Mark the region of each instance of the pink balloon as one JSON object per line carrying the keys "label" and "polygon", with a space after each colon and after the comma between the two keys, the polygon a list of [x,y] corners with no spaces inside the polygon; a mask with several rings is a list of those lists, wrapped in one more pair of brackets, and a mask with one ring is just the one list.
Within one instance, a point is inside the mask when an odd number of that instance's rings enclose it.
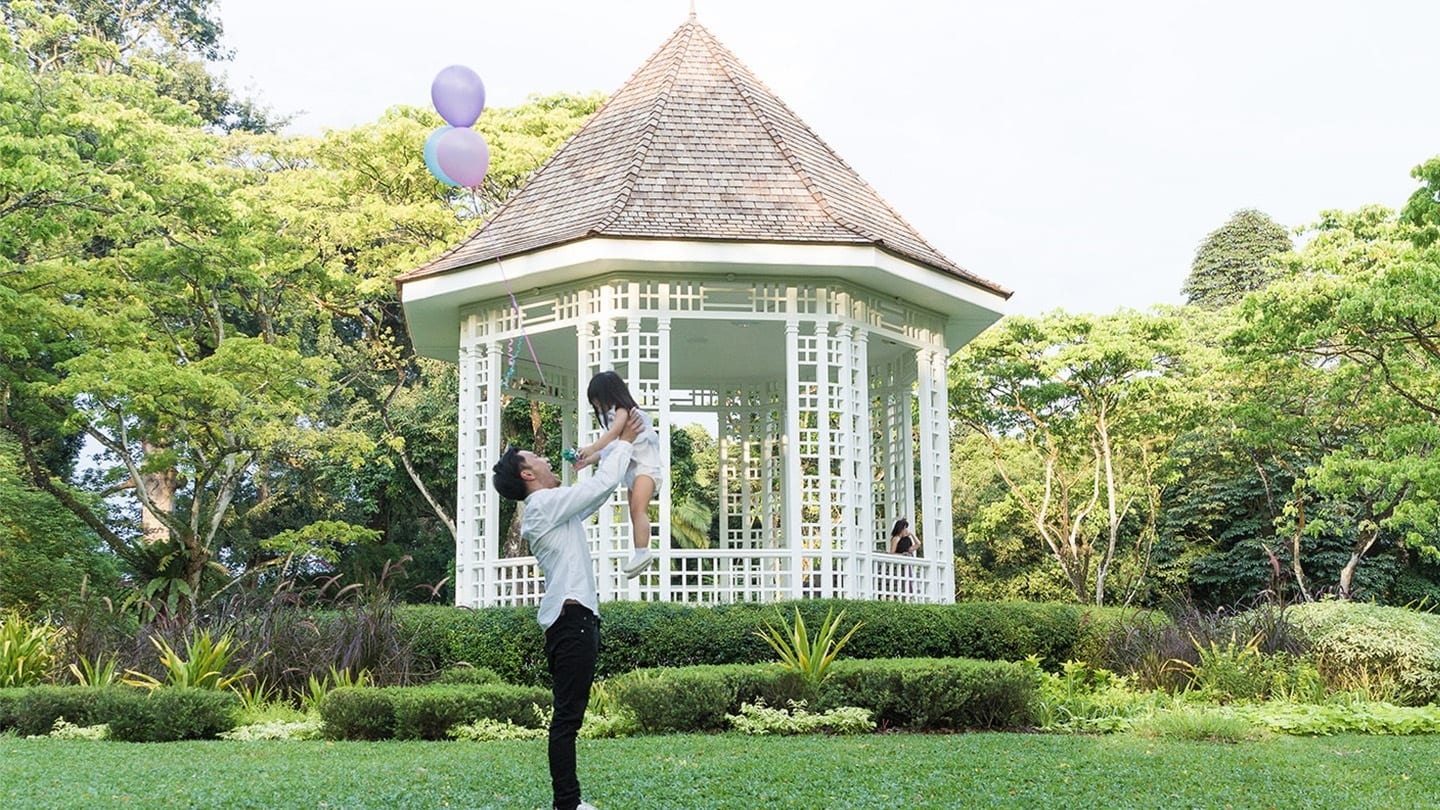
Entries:
{"label": "pink balloon", "polygon": [[455,127],[468,127],[474,124],[483,110],[485,103],[485,89],[481,78],[470,68],[459,65],[452,65],[441,70],[433,80],[431,89],[432,101],[437,111],[446,122]]}
{"label": "pink balloon", "polygon": [[490,155],[488,145],[481,134],[467,127],[457,127],[446,132],[438,138],[435,148],[437,162],[445,175],[458,185],[464,187],[474,187],[480,185],[488,170]]}

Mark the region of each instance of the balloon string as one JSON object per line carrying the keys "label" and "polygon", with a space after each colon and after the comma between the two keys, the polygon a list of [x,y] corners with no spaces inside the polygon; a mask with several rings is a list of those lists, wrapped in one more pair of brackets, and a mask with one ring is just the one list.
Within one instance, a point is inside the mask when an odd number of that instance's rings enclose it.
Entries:
{"label": "balloon string", "polygon": [[[524,317],[503,267],[503,263],[497,255],[495,262],[503,281],[522,336],[542,385],[547,385],[544,374],[529,336],[524,326]],[[509,386],[515,374],[515,365],[518,352],[513,336],[510,341],[509,359],[507,371],[504,380],[505,386]],[[479,200],[476,186],[471,188],[472,207],[479,212]]]}
{"label": "balloon string", "polygon": [[[504,270],[502,261],[497,256],[496,264],[499,269],[520,327],[520,333],[528,349],[531,358],[542,385],[546,385],[545,377],[532,343],[523,323],[523,316]],[[514,359],[519,351],[512,350],[510,363],[512,372],[514,367]]]}

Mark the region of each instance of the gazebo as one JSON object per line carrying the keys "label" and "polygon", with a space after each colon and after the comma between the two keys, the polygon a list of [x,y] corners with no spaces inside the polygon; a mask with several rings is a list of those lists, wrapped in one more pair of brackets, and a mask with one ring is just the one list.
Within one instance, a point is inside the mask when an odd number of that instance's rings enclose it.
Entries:
{"label": "gazebo", "polygon": [[[949,356],[998,319],[1008,291],[961,268],[930,245],[692,15],[534,176],[467,240],[397,281],[412,341],[418,353],[459,363],[456,603],[469,606],[534,604],[544,589],[534,557],[501,557],[500,499],[489,485],[489,468],[504,449],[499,428],[503,398],[517,394],[561,406],[566,444],[583,444],[597,435],[584,389],[593,373],[615,369],[658,424],[664,449],[677,425],[700,420],[715,426],[719,456],[719,541],[714,548],[677,548],[670,542],[670,486],[662,488],[653,544],[659,563],[630,581],[620,569],[631,546],[623,489],[588,527],[602,598],[706,603],[832,597],[952,602],[950,454],[946,367]],[[900,516],[909,517],[924,546],[915,558],[887,554],[889,526]]]}

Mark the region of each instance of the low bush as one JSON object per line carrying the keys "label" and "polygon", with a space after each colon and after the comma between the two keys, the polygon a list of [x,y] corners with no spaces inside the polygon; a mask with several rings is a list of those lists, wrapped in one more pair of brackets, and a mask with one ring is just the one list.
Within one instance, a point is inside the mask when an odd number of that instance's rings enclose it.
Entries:
{"label": "low bush", "polygon": [[100,718],[110,726],[110,739],[131,742],[166,742],[197,739],[212,739],[235,726],[240,699],[233,691],[188,687],[162,687],[147,691],[121,688],[102,690],[97,710]]}
{"label": "low bush", "polygon": [[1295,735],[1329,735],[1349,733],[1395,735],[1440,734],[1440,706],[1409,707],[1365,700],[1338,700],[1324,705],[1275,702],[1245,706],[1227,707],[1229,711],[1251,723],[1274,732]]}
{"label": "low bush", "polygon": [[1037,727],[1046,732],[1111,733],[1126,729],[1129,718],[1155,706],[1157,699],[1171,700],[1163,693],[1136,690],[1133,676],[1118,675],[1104,668],[1093,668],[1082,662],[1066,662],[1058,673],[1041,672],[1037,661],[1032,660],[1026,662],[1037,682],[1037,692],[1032,710]]}
{"label": "low bush", "polygon": [[448,738],[462,741],[475,742],[485,742],[499,740],[538,740],[547,738],[548,732],[546,728],[530,727],[483,718],[472,723],[459,724],[450,728],[447,733]]}
{"label": "low bush", "polygon": [[319,705],[324,735],[331,739],[362,740],[405,739],[444,740],[452,727],[485,719],[522,726],[539,725],[535,707],[543,709],[551,704],[551,694],[547,689],[499,684],[437,684],[428,686],[371,688],[363,687],[343,687],[328,693]]}
{"label": "low bush", "polygon": [[814,697],[814,690],[801,674],[785,671],[773,664],[731,664],[637,670],[606,682],[607,688],[618,704],[633,715],[641,730],[652,733],[666,733],[688,731],[717,731],[727,728],[726,715],[736,713],[742,704],[764,702],[770,705],[785,705],[789,702]]}
{"label": "low bush", "polygon": [[822,686],[816,706],[821,709],[849,706],[871,709],[880,726],[920,731],[1024,728],[1034,726],[1032,705],[1036,692],[1036,681],[1025,665],[1011,662],[961,659],[896,659],[867,661],[839,660],[832,666],[832,677]]}
{"label": "low bush", "polygon": [[[929,605],[853,600],[805,600],[775,604],[729,604],[693,606],[659,602],[605,602],[601,607],[603,645],[597,667],[597,677],[610,678],[640,669],[771,662],[775,654],[756,632],[775,622],[777,609],[788,620],[797,610],[808,626],[819,627],[829,612],[845,611],[846,624],[864,624],[845,649],[845,659],[918,658],[963,658],[1018,661],[1032,655],[1057,664],[1100,649],[1115,627],[1137,615],[1146,615],[1149,622],[1164,622],[1164,614],[1139,614],[1132,610],[1020,602]],[[413,640],[414,670],[437,672],[459,664],[492,669],[507,683],[548,686],[549,678],[543,650],[543,635],[535,620],[536,608],[514,607],[472,609],[411,605],[396,612],[405,634]]]}
{"label": "low bush", "polygon": [[479,685],[503,683],[503,679],[495,671],[485,667],[463,666],[451,666],[440,673],[434,683],[440,684]]}
{"label": "low bush", "polygon": [[322,739],[323,735],[321,730],[322,722],[319,718],[314,716],[301,719],[285,720],[273,720],[237,726],[229,731],[222,732],[218,735],[221,739],[241,741],[308,740]]}
{"label": "low bush", "polygon": [[1402,608],[1355,602],[1321,601],[1289,607],[1290,621],[1307,644],[1310,656],[1331,691],[1362,690],[1374,700],[1390,700],[1409,705],[1421,705],[1434,702],[1440,697],[1440,616]]}
{"label": "low bush", "polygon": [[687,731],[716,731],[726,727],[726,714],[736,711],[744,699],[739,697],[735,677],[742,666],[700,665],[686,668],[637,670],[610,682],[610,688],[619,704],[633,712],[641,730],[652,733],[666,733]]}
{"label": "low bush", "polygon": [[0,734],[14,728],[18,714],[18,704],[27,690],[23,688],[0,688]]}
{"label": "low bush", "polygon": [[819,713],[808,712],[805,702],[792,702],[787,709],[769,707],[762,702],[742,705],[738,715],[728,715],[727,719],[737,732],[754,735],[787,735],[817,733],[838,734],[852,734],[867,733],[875,729],[870,710],[854,707],[842,707]]}
{"label": "low bush", "polygon": [[724,730],[745,703],[781,706],[807,700],[819,713],[842,708],[861,708],[874,712],[874,719],[886,727],[919,730],[941,730],[1026,727],[1033,724],[1030,705],[1035,692],[1035,679],[1023,664],[952,659],[903,659],[899,660],[837,661],[831,667],[832,677],[816,689],[800,676],[773,665],[702,665],[693,667],[639,670],[610,681],[610,689],[646,733],[663,733]]}
{"label": "low bush", "polygon": [[104,724],[89,726],[80,726],[69,722],[63,719],[58,718],[49,734],[43,735],[55,739],[80,740],[96,741],[109,739],[110,730],[108,725]]}
{"label": "low bush", "polygon": [[394,687],[383,690],[389,692],[395,720],[393,736],[398,739],[444,740],[452,726],[488,719],[520,726],[535,726],[539,724],[536,708],[550,706],[552,694],[546,689],[498,684],[484,685],[438,685],[402,688]]}
{"label": "low bush", "polygon": [[329,739],[358,740],[383,740],[394,736],[395,719],[392,692],[379,688],[351,686],[334,689],[325,694],[318,706],[324,736]]}
{"label": "low bush", "polygon": [[21,690],[14,704],[12,726],[17,733],[24,736],[48,734],[60,717],[79,726],[87,726],[109,722],[102,706],[102,697],[112,693],[130,693],[137,691],[123,687],[97,688],[66,686],[36,686]]}

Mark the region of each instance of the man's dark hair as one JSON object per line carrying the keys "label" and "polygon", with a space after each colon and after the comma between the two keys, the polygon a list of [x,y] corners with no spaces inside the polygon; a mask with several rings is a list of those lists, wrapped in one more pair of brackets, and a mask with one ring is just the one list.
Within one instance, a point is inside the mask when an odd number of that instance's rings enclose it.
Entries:
{"label": "man's dark hair", "polygon": [[501,496],[513,501],[524,501],[528,494],[527,482],[520,476],[523,465],[523,459],[518,449],[511,444],[493,467],[492,485]]}

